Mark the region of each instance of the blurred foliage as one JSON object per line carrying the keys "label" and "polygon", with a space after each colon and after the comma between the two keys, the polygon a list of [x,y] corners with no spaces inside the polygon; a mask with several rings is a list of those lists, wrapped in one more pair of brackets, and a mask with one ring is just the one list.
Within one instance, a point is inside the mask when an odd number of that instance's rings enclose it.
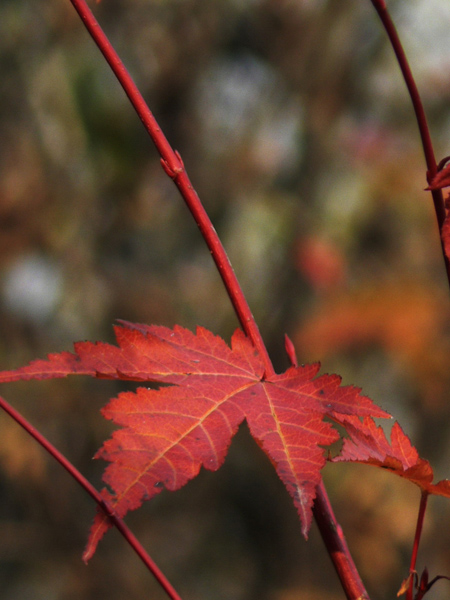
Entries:
{"label": "blurred foliage", "polygon": [[[91,7],[135,79],[173,146],[180,151],[192,180],[228,250],[278,370],[286,368],[283,333],[294,339],[301,362],[321,360],[325,371],[335,371],[393,413],[441,478],[449,477],[449,328],[448,293],[431,202],[425,191],[425,167],[410,103],[393,56],[369,0],[134,0],[105,0]],[[48,352],[69,349],[74,339],[111,339],[114,319],[182,326],[203,325],[228,339],[237,323],[203,240],[126,98],[68,2],[3,0],[0,5],[0,357],[3,368],[17,366]],[[127,520],[185,600],[332,600],[344,597],[314,526],[307,544],[301,537],[297,516],[280,481],[242,426],[221,471],[202,474],[176,494],[164,493]],[[81,553],[94,510],[91,500],[4,415],[0,415],[0,591],[3,600],[165,598],[117,533],[109,533],[87,569],[81,562]],[[372,600],[393,597],[407,572],[419,499],[416,488],[374,469],[335,464],[324,471],[330,493]],[[109,382],[73,380],[5,386],[1,391],[99,487],[103,464],[90,459],[111,429],[97,411],[120,388]],[[449,153],[450,7],[445,0],[392,0],[389,4],[404,41],[429,116],[438,159]],[[450,574],[449,505],[432,499],[418,565],[426,563],[431,575]],[[449,597],[445,581],[433,587],[433,599]]]}

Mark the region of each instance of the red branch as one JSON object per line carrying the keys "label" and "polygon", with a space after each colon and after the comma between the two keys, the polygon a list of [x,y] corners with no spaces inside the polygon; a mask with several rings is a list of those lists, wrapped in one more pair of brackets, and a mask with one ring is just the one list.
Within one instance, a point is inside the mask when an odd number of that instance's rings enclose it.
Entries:
{"label": "red branch", "polygon": [[[267,376],[274,374],[274,369],[259,330],[221,242],[187,175],[183,162],[179,154],[173,150],[126,69],[84,0],[70,0],[97,45],[115,74],[151,137],[162,159],[162,167],[175,183],[192,214],[211,252],[235,311],[245,332],[259,352],[264,363]],[[342,544],[342,538],[339,534],[340,530],[332,513],[323,483],[319,489],[315,504],[315,510],[322,515],[321,519],[324,524],[328,522],[328,531],[322,538],[335,564],[335,547],[340,548],[348,568],[338,569],[338,573],[349,600],[369,599],[359,577],[354,576],[357,572],[347,546]],[[351,580],[345,581],[351,576]]]}
{"label": "red branch", "polygon": [[104,512],[130,545],[156,579],[167,594],[173,600],[181,600],[181,598],[133,534],[125,524],[122,519],[115,515],[113,510],[101,495],[64,455],[59,452],[51,443],[16,410],[12,407],[0,396],[0,407],[7,413],[30,435],[65,469],[94,500],[102,511]]}
{"label": "red branch", "polygon": [[335,516],[327,495],[323,482],[321,482],[317,488],[316,492],[317,494],[313,510],[314,517],[320,531],[322,538],[326,540],[326,545],[332,561],[342,585],[348,600],[369,600],[369,596],[364,586],[351,556],[341,527],[338,523]]}
{"label": "red branch", "polygon": [[235,311],[243,329],[259,352],[265,364],[267,376],[273,375],[274,370],[257,325],[223,246],[201,202],[190,181],[179,153],[174,151],[164,135],[133,80],[84,0],[70,0],[91,36],[116,76],[153,141],[161,157],[161,163],[167,175],[174,181],[193,216],[210,251],[223,281]]}
{"label": "red branch", "polygon": [[[427,167],[427,181],[430,183],[438,170],[428,124],[424,108],[409,64],[401,42],[394,24],[390,16],[384,0],[371,0],[372,3],[380,18],[394,51],[410,96],[416,117],[421,139]],[[446,214],[442,191],[440,188],[431,190],[435,212],[440,234],[442,233],[442,229]],[[447,278],[450,286],[450,262],[447,256],[442,238],[442,235],[440,235],[442,251],[445,263]]]}
{"label": "red branch", "polygon": [[421,535],[427,504],[428,496],[428,492],[423,491],[421,495],[421,499],[417,521],[416,530],[414,539],[413,550],[411,558],[410,567],[410,576],[411,574],[409,585],[406,596],[406,600],[413,600],[414,582],[414,574],[416,571],[416,564]]}

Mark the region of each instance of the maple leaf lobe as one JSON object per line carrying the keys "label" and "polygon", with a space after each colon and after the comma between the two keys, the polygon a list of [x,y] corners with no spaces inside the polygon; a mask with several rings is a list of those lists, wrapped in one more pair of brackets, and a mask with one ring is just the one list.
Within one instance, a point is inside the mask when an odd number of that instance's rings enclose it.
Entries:
{"label": "maple leaf lobe", "polygon": [[350,437],[344,440],[340,455],[330,460],[334,462],[357,462],[371,465],[385,469],[409,481],[417,486],[425,493],[450,497],[450,481],[445,479],[433,485],[433,471],[429,462],[419,457],[418,452],[396,421],[392,426],[390,443],[381,427],[376,425],[372,418],[368,417],[364,418],[362,422],[355,417],[343,416],[342,423]]}

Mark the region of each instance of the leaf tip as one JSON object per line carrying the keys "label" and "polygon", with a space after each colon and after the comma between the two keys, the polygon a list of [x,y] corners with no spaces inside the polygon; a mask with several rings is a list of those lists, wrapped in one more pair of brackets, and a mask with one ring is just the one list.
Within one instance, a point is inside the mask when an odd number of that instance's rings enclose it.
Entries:
{"label": "leaf tip", "polygon": [[95,548],[90,548],[92,547],[88,544],[83,553],[82,558],[83,562],[87,565],[90,560],[92,557],[95,551]]}

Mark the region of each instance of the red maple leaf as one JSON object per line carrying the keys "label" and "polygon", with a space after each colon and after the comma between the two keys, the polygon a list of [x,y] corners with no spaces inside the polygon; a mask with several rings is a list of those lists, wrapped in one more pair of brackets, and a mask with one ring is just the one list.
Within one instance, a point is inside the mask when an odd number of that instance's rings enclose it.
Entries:
{"label": "red maple leaf", "polygon": [[390,443],[382,427],[376,425],[372,417],[365,417],[362,421],[350,415],[346,415],[337,419],[344,426],[349,437],[345,439],[340,455],[334,458],[331,462],[356,462],[373,465],[387,470],[410,481],[427,493],[441,496],[450,497],[450,481],[445,479],[433,485],[433,471],[429,462],[419,457],[418,453],[405,433],[397,422],[392,426]]}
{"label": "red maple leaf", "polygon": [[[197,329],[196,334],[177,326],[173,329],[157,326],[136,325],[122,321],[115,329],[118,346],[102,343],[80,342],[74,345],[75,353],[50,354],[47,360],[37,360],[19,369],[0,373],[0,382],[61,377],[71,374],[83,374],[97,377],[169,384],[158,389],[140,387],[134,392],[122,392],[102,410],[103,416],[121,426],[95,455],[110,462],[102,477],[113,493],[103,489],[103,496],[120,518],[160,492],[163,487],[175,491],[197,475],[201,467],[214,471],[220,467],[239,425],[246,419],[252,435],[271,460],[292,498],[300,516],[303,534],[307,537],[312,519],[312,505],[325,461],[323,448],[339,438],[339,434],[322,418],[327,415],[343,421],[344,417],[390,417],[353,386],[341,387],[338,375],[317,375],[320,365],[293,366],[284,373],[264,379],[264,365],[248,338],[239,329],[234,333],[230,347],[219,337],[202,328]],[[94,521],[84,556],[86,560],[94,553],[98,542],[110,525],[108,517],[99,509]]]}

